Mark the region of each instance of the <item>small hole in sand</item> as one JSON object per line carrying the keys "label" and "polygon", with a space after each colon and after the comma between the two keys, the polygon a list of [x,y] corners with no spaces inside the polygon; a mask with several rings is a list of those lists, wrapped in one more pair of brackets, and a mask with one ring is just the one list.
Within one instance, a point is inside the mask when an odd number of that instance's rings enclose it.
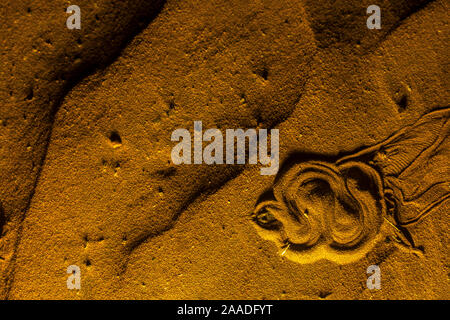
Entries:
{"label": "small hole in sand", "polygon": [[332,292],[326,291],[320,291],[318,295],[320,297],[318,298],[324,299],[330,295],[332,294]]}
{"label": "small hole in sand", "polygon": [[264,81],[268,80],[269,74],[269,70],[265,64],[263,63],[259,64],[261,65],[255,67],[254,74],[255,74],[262,78]]}
{"label": "small hole in sand", "polygon": [[268,80],[268,76],[269,74],[268,69],[264,67],[260,72],[260,76],[265,80]]}
{"label": "small hole in sand", "polygon": [[122,140],[118,132],[114,131],[109,135],[109,139],[114,149],[115,148],[120,147],[122,144]]}
{"label": "small hole in sand", "polygon": [[26,100],[32,100],[34,96],[34,92],[33,88],[30,88],[30,90],[25,99]]}
{"label": "small hole in sand", "polygon": [[398,106],[399,113],[400,112],[404,112],[406,109],[408,105],[408,98],[406,94],[403,94],[401,97],[396,103]]}
{"label": "small hole in sand", "polygon": [[86,248],[88,244],[89,241],[88,236],[87,234],[83,236],[83,243],[84,241],[83,245],[85,249]]}

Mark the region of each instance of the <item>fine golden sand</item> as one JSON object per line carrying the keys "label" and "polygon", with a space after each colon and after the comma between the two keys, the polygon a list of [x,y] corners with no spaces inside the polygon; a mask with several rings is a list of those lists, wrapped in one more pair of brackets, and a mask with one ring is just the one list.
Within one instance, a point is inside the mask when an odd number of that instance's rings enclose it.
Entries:
{"label": "fine golden sand", "polygon": [[[0,297],[4,299],[449,299],[449,206],[450,185],[449,0],[380,0],[382,29],[368,30],[366,8],[375,1],[279,0],[133,0],[115,1],[17,0],[0,3]],[[204,129],[279,128],[280,169],[277,175],[260,175],[260,165],[173,164],[171,133],[179,127],[193,131],[193,121],[202,121]],[[82,9],[82,29],[68,30],[66,8],[74,3]],[[66,269],[73,264],[81,268],[81,290],[68,290]],[[368,266],[381,267],[381,290],[371,290],[366,286]]]}

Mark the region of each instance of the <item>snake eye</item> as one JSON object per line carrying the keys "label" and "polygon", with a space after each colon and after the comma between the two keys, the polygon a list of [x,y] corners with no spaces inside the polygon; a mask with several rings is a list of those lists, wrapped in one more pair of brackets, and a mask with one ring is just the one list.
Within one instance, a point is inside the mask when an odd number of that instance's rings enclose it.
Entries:
{"label": "snake eye", "polygon": [[275,217],[273,213],[273,210],[279,210],[278,208],[270,206],[271,205],[267,205],[262,207],[261,207],[255,212],[254,219],[257,224],[262,227],[268,229],[275,229],[279,227],[279,222]]}

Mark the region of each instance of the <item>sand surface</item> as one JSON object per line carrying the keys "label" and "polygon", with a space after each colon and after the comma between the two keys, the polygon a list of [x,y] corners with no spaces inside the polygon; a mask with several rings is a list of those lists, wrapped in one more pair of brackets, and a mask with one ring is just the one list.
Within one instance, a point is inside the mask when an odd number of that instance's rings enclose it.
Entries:
{"label": "sand surface", "polygon": [[[450,181],[449,0],[381,0],[377,3],[382,9],[382,30],[368,30],[366,9],[373,1],[320,1],[168,0],[28,1],[22,0],[0,3],[0,297],[7,299],[449,299],[449,209]],[[179,127],[193,131],[193,122],[201,120],[204,128],[279,128],[281,166],[277,175],[260,175],[260,165],[175,165],[171,160],[171,133]],[[77,4],[82,10],[82,30],[66,29],[68,5]],[[71,265],[81,266],[82,290],[68,290],[66,268]],[[382,275],[382,290],[368,290],[366,268],[378,264]]]}

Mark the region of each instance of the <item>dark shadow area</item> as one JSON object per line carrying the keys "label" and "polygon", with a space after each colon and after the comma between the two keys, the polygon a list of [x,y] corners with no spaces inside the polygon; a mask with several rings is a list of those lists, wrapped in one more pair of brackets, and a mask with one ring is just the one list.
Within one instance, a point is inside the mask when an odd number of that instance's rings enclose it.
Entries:
{"label": "dark shadow area", "polygon": [[[430,3],[435,0],[381,0],[376,3],[358,0],[340,1],[316,0],[306,0],[305,3],[309,17],[310,24],[320,48],[324,49],[332,47],[346,47],[351,48],[355,46],[360,46],[365,52],[372,51],[387,37],[400,26],[405,19],[426,7]],[[373,4],[378,5],[381,10],[381,29],[377,30],[369,30],[366,26],[367,19],[370,15],[366,11],[368,6]]]}

